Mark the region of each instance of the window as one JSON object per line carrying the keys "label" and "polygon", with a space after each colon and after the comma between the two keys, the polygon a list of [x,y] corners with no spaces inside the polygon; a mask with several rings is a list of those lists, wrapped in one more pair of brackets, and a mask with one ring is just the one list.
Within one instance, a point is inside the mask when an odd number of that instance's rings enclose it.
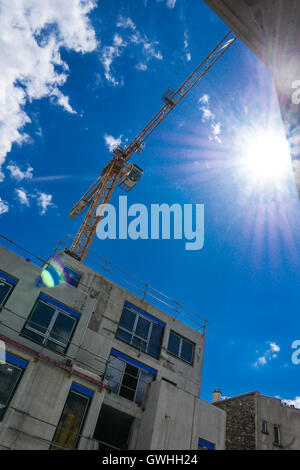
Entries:
{"label": "window", "polygon": [[70,450],[76,448],[88,409],[91,400],[94,392],[78,384],[73,383],[69,393],[57,427],[51,445],[50,450],[64,450],[62,449]]}
{"label": "window", "polygon": [[0,271],[0,310],[1,310],[11,293],[14,287],[17,283],[16,279],[8,275],[2,271]]}
{"label": "window", "polygon": [[267,422],[263,420],[262,423],[262,432],[267,434],[268,433]]}
{"label": "window", "polygon": [[280,430],[279,426],[275,425],[274,426],[274,444],[280,445]]}
{"label": "window", "polygon": [[156,374],[155,370],[128,357],[118,351],[112,350],[108,366],[106,372],[106,376],[108,380],[108,387],[112,392],[137,403],[138,404],[142,404],[144,400],[148,384],[155,380]]}
{"label": "window", "polygon": [[168,352],[189,363],[192,364],[194,355],[194,350],[195,346],[194,343],[193,343],[186,339],[171,331],[170,334],[168,346]]}
{"label": "window", "polygon": [[165,325],[164,323],[145,312],[132,305],[127,302],[125,302],[119,325],[117,330],[116,337],[117,338],[150,355],[155,358],[159,358],[163,333]]}
{"label": "window", "polygon": [[215,450],[215,444],[200,438],[199,437],[198,444],[198,450]]}
{"label": "window", "polygon": [[41,293],[25,325],[22,330],[21,334],[26,337],[34,341],[44,345],[48,348],[63,354],[67,348],[80,315],[62,304],[42,294]]}
{"label": "window", "polygon": [[27,365],[27,362],[21,359],[6,353],[6,361],[4,364],[0,364],[0,421],[3,420],[4,415],[11,400],[23,373],[23,372]]}
{"label": "window", "polygon": [[66,275],[66,279],[68,284],[72,286],[77,287],[80,281],[81,275],[67,267],[64,267],[64,271]]}

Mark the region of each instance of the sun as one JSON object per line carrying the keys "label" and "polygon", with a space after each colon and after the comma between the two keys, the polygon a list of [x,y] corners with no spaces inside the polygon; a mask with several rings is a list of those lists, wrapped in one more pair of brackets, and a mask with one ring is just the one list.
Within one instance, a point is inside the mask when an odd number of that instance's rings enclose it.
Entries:
{"label": "sun", "polygon": [[242,164],[248,177],[258,182],[281,181],[286,175],[290,160],[290,152],[288,142],[284,136],[270,132],[262,132],[246,136],[243,143]]}

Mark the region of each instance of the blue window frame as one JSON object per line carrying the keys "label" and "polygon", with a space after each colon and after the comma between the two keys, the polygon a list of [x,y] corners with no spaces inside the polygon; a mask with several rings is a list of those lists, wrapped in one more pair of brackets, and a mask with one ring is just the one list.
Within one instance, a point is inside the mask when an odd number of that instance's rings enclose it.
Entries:
{"label": "blue window frame", "polygon": [[135,402],[139,405],[143,403],[148,386],[156,377],[156,370],[153,369],[113,349],[112,349],[108,365],[106,371],[106,377],[108,380],[108,388],[114,393]]}
{"label": "blue window frame", "polygon": [[77,312],[55,300],[41,293],[29,317],[22,330],[21,334],[26,337],[45,346],[46,347],[60,353],[64,353],[68,346],[80,316]]}
{"label": "blue window frame", "polygon": [[0,421],[3,420],[5,413],[12,398],[21,379],[23,373],[28,363],[24,360],[10,354],[6,353],[5,356],[5,363],[0,363]]}
{"label": "blue window frame", "polygon": [[159,358],[162,340],[165,324],[161,321],[131,304],[127,302],[125,302],[119,324],[116,334],[116,338],[121,340],[142,351],[150,355],[155,358]]}
{"label": "blue window frame", "polygon": [[215,444],[203,439],[199,438],[198,441],[198,450],[215,450]]}
{"label": "blue window frame", "polygon": [[11,294],[14,288],[18,281],[14,278],[6,273],[0,270],[0,312],[3,307]]}

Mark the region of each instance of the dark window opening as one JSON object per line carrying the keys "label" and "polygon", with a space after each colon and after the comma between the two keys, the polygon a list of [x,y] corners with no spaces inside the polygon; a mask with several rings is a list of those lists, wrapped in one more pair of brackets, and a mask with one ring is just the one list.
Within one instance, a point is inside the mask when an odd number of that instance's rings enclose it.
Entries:
{"label": "dark window opening", "polygon": [[155,375],[140,367],[140,368],[112,355],[111,354],[105,375],[108,380],[108,389],[117,394],[140,405],[142,404],[145,398],[146,392],[149,384],[155,379]]}
{"label": "dark window opening", "polygon": [[168,352],[188,363],[192,364],[193,361],[195,345],[193,343],[177,334],[171,331],[170,334],[168,346]]}
{"label": "dark window opening", "polygon": [[7,362],[3,364],[0,364],[0,422],[2,421],[6,412],[10,402],[14,394],[21,379],[23,372],[26,367],[27,362],[8,354],[6,356]]}
{"label": "dark window opening", "polygon": [[17,281],[4,273],[0,271],[0,310],[1,310],[7,301],[13,290]]}
{"label": "dark window opening", "polygon": [[99,449],[111,451],[128,449],[130,438],[130,432],[134,419],[132,416],[106,405],[102,405],[93,437],[99,441]]}
{"label": "dark window opening", "polygon": [[263,420],[262,423],[262,432],[264,433],[268,433],[268,431],[267,422]]}
{"label": "dark window opening", "polygon": [[280,431],[279,426],[276,426],[275,424],[274,429],[274,443],[278,445],[280,445]]}
{"label": "dark window opening", "polygon": [[81,275],[67,267],[64,267],[64,271],[66,275],[66,279],[68,284],[74,287],[77,287],[80,281],[81,277]]}

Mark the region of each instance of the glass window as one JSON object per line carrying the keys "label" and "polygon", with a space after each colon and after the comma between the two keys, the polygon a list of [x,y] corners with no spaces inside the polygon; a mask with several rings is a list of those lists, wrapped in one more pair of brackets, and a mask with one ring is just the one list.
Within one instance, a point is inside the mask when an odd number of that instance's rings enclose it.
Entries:
{"label": "glass window", "polygon": [[22,330],[21,334],[39,343],[44,345],[48,348],[56,351],[60,353],[64,353],[68,346],[72,334],[77,323],[77,319],[71,315],[58,309],[57,307],[48,304],[39,298],[33,309],[28,320]]}
{"label": "glass window", "polygon": [[168,346],[168,351],[177,356],[179,356],[180,342],[180,338],[179,336],[174,334],[171,332],[170,334]]}
{"label": "glass window", "polygon": [[150,318],[146,318],[141,312],[136,311],[125,305],[121,317],[117,331],[116,338],[121,340],[146,353],[158,359],[160,352],[164,327]]}
{"label": "glass window", "polygon": [[268,431],[267,426],[267,422],[263,420],[262,423],[262,431],[263,433],[267,433]]}
{"label": "glass window", "polygon": [[193,343],[177,334],[171,331],[170,334],[168,346],[168,352],[189,363],[192,364],[194,355],[194,350],[195,346],[194,343]]}
{"label": "glass window", "polygon": [[77,287],[80,281],[81,276],[79,274],[67,267],[64,267],[64,269],[66,276],[67,283],[72,286]]}
{"label": "glass window", "polygon": [[3,272],[3,275],[1,275],[1,270],[0,272],[0,311],[2,307],[3,307],[11,293],[13,289],[16,282],[17,281],[11,280],[14,282],[10,282],[9,277],[10,276],[6,276]]}
{"label": "glass window", "polygon": [[68,396],[59,422],[55,432],[50,450],[61,450],[65,449],[68,450],[75,449],[78,443],[79,437],[89,405],[91,397],[71,389]]}
{"label": "glass window", "polygon": [[148,384],[155,380],[155,376],[149,372],[112,355],[111,354],[105,375],[108,381],[108,388],[113,392],[138,404],[143,403]]}
{"label": "glass window", "polygon": [[23,372],[23,368],[8,362],[4,364],[0,364],[0,421],[2,420],[7,409],[9,403],[13,395]]}
{"label": "glass window", "polygon": [[280,445],[280,431],[279,426],[276,426],[275,424],[274,429],[274,443]]}

